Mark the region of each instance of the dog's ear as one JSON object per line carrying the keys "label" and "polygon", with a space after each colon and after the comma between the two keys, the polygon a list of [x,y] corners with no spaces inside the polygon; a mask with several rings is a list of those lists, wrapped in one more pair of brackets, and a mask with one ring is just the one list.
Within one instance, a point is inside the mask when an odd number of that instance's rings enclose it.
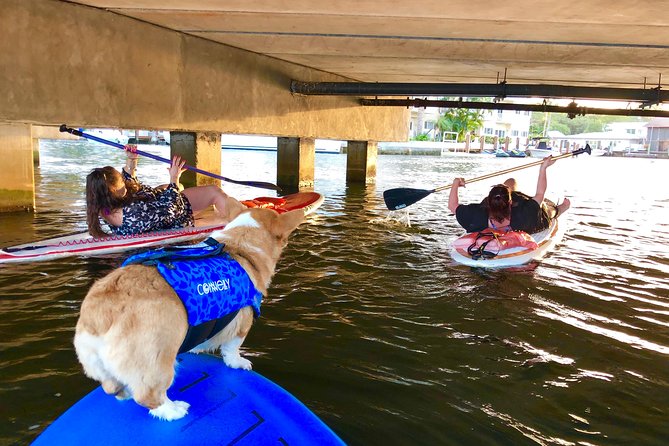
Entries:
{"label": "dog's ear", "polygon": [[305,217],[304,210],[298,209],[282,214],[278,215],[278,224],[275,226],[276,230],[275,235],[281,239],[285,239],[304,221]]}

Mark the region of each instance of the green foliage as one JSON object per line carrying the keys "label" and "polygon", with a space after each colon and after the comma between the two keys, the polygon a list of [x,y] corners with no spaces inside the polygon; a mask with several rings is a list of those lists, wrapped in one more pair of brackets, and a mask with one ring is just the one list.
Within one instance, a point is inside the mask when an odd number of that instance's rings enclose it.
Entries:
{"label": "green foliage", "polygon": [[428,135],[429,134],[424,133],[419,135],[418,135],[413,138],[412,139],[412,140],[419,141],[429,141],[430,139]]}
{"label": "green foliage", "polygon": [[561,123],[554,123],[552,122],[550,126],[550,130],[553,130],[561,132],[562,134],[567,135],[572,134],[569,126],[565,124]]}
{"label": "green foliage", "polygon": [[461,109],[447,109],[444,114],[440,116],[435,126],[442,132],[456,132],[458,141],[464,141],[465,134],[469,132],[472,134],[482,127],[484,121],[483,112],[479,110]]}
{"label": "green foliage", "polygon": [[591,132],[602,132],[608,123],[614,122],[629,121],[635,120],[646,121],[638,117],[595,115],[578,116],[571,120],[565,113],[551,113],[533,112],[530,124],[530,137],[543,136],[546,120],[549,119],[548,125],[545,131],[556,130],[568,135]]}

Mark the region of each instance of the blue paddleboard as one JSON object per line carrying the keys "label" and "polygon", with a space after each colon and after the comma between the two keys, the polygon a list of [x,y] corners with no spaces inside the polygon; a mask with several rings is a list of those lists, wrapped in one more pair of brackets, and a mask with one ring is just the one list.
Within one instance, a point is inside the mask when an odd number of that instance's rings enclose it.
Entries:
{"label": "blue paddleboard", "polygon": [[161,421],[149,415],[148,410],[131,400],[120,401],[106,393],[99,387],[83,398],[52,423],[34,442],[34,446],[53,445],[139,445],[143,446],[202,445],[344,445],[343,441],[302,403],[285,390],[255,372],[233,369],[226,366],[222,359],[211,355],[186,353],[178,357],[177,377],[168,391],[169,399],[185,401],[190,404],[189,413],[177,421]]}

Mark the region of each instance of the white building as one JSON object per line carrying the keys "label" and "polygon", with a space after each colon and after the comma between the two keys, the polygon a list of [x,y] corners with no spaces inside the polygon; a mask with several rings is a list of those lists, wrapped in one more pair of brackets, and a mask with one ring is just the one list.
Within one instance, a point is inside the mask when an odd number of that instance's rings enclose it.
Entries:
{"label": "white building", "polygon": [[524,145],[529,135],[531,115],[531,111],[497,110],[484,110],[484,125],[481,133],[485,136],[497,136],[501,139],[509,136],[513,140],[520,139],[522,145]]}
{"label": "white building", "polygon": [[410,140],[417,137],[422,134],[427,134],[429,139],[434,140],[436,135],[436,125],[444,109],[433,107],[426,108],[418,107],[411,107],[411,113],[410,118],[408,139]]}
{"label": "white building", "polygon": [[606,153],[643,150],[644,144],[646,137],[648,122],[632,121],[630,122],[613,122],[606,125],[603,132],[590,132],[570,135],[566,135],[558,137],[554,136],[551,138],[561,150],[573,150],[588,145],[594,150],[600,150]]}
{"label": "white building", "polygon": [[[531,112],[527,111],[499,110],[482,110],[484,118],[484,123],[477,136],[488,136],[492,137],[496,136],[502,139],[508,136],[513,142],[518,138],[523,146],[529,136]],[[440,116],[448,109],[442,108],[424,108],[412,107],[411,112],[411,118],[409,130],[409,140],[423,134],[427,134],[430,140],[434,140],[438,133],[436,126]]]}
{"label": "white building", "polygon": [[610,123],[605,126],[604,131],[619,134],[624,134],[641,139],[646,138],[647,130],[647,122],[634,121],[632,122],[614,122]]}

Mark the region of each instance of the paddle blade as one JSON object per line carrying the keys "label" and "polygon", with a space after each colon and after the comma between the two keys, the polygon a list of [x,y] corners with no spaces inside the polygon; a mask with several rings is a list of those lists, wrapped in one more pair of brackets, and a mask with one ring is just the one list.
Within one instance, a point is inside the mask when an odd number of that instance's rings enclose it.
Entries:
{"label": "paddle blade", "polygon": [[399,210],[411,205],[433,193],[434,190],[417,189],[407,188],[397,188],[384,191],[383,195],[386,206],[390,210]]}

